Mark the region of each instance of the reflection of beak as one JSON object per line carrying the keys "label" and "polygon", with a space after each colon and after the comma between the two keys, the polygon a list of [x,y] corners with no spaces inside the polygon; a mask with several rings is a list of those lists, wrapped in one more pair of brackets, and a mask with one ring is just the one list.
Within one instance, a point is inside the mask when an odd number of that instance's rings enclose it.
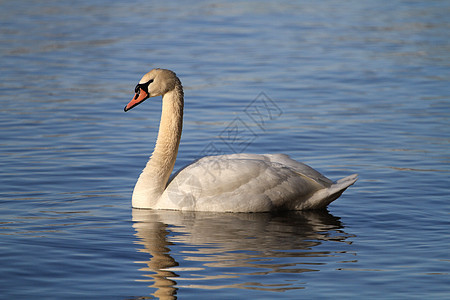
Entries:
{"label": "reflection of beak", "polygon": [[131,109],[141,103],[145,101],[150,96],[142,89],[140,89],[140,92],[135,94],[134,98],[125,106],[124,110],[125,112]]}

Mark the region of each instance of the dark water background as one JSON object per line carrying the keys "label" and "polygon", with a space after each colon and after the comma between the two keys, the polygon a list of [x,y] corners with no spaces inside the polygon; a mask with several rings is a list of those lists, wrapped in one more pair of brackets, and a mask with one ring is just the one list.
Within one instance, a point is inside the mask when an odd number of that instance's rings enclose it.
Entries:
{"label": "dark water background", "polygon": [[[134,1],[122,2],[93,0],[85,1],[0,1],[0,297],[6,299],[172,299],[252,299],[347,298],[450,299],[449,99],[450,7],[448,1],[183,1]],[[155,66],[175,70],[185,86],[185,124],[176,169],[205,153],[229,153],[244,151],[254,153],[285,153],[316,168],[334,180],[353,173],[360,173],[360,180],[326,211],[273,214],[220,214],[161,212],[133,212],[130,207],[132,188],[151,151],[156,136],[161,100],[154,99],[125,114],[123,110],[141,76]],[[238,138],[232,142],[226,138],[231,129],[240,128]],[[259,110],[266,113],[258,118],[248,112]]]}

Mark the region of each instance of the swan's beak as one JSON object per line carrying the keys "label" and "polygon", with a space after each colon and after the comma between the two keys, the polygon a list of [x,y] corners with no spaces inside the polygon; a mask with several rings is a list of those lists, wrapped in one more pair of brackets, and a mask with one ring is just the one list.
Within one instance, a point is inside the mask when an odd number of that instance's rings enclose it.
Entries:
{"label": "swan's beak", "polygon": [[141,103],[145,101],[150,96],[142,89],[140,89],[140,92],[135,94],[135,95],[131,101],[124,107],[124,110],[125,112],[131,109]]}

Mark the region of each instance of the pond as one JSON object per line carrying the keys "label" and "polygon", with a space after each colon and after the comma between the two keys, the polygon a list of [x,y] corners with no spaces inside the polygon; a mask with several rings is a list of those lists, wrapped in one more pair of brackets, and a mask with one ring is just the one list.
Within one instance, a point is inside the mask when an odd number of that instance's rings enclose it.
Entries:
{"label": "pond", "polygon": [[[86,1],[35,1],[1,2],[0,123],[0,267],[0,291],[4,299],[200,299],[349,298],[442,299],[450,297],[449,171],[450,61],[449,3],[441,1],[294,1],[185,1],[134,1],[125,3],[100,0]],[[185,97],[184,129],[175,170],[204,155],[241,152],[256,153],[284,153],[319,170],[333,181],[357,172],[360,179],[324,211],[241,214],[132,210],[131,200],[132,189],[154,146],[160,118],[161,100],[155,97],[125,114],[122,108],[132,99],[134,88],[143,74],[156,67],[174,70],[183,82]],[[239,143],[231,143],[225,137],[235,128],[246,128],[239,133]],[[249,111],[266,107],[266,119],[254,118]]]}

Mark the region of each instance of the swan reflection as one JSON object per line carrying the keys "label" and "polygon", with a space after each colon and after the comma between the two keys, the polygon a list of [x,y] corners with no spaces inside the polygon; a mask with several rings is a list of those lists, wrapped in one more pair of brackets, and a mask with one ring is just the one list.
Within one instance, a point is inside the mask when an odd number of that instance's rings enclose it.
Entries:
{"label": "swan reflection", "polygon": [[246,289],[257,289],[269,291],[285,291],[291,289],[302,289],[305,285],[305,277],[300,273],[320,271],[320,265],[326,265],[330,260],[341,261],[347,252],[342,250],[342,246],[316,247],[328,241],[349,244],[347,240],[350,235],[344,232],[339,218],[333,216],[326,211],[306,211],[279,213],[249,214],[237,214],[167,211],[139,210],[133,209],[134,228],[138,239],[136,243],[143,246],[138,251],[150,254],[150,261],[137,262],[147,265],[139,270],[144,272],[145,281],[151,282],[150,287],[157,289],[153,296],[166,299],[174,299],[177,289],[186,287],[204,289],[241,288]]}

